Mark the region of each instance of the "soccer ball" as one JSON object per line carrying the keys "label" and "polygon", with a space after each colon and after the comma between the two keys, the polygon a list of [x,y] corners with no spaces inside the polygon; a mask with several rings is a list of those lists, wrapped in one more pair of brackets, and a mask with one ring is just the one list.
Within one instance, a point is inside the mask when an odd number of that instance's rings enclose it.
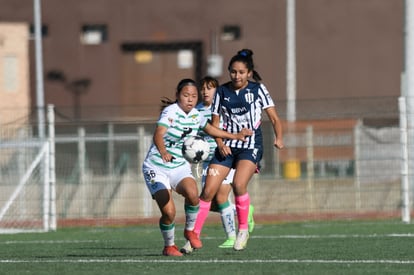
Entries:
{"label": "soccer ball", "polygon": [[182,153],[185,159],[191,163],[197,163],[206,160],[209,154],[210,148],[209,143],[199,136],[192,136],[186,139],[185,138],[182,148]]}

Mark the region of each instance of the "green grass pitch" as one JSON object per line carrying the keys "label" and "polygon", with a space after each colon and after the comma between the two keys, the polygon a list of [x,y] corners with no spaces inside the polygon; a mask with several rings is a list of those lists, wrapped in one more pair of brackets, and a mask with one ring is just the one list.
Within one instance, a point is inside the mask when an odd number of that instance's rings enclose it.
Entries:
{"label": "green grass pitch", "polygon": [[[224,234],[220,224],[210,224],[202,231],[203,248],[183,257],[167,257],[160,255],[164,244],[157,226],[69,228],[58,229],[57,232],[8,234],[0,235],[0,274],[188,274],[354,274],[414,274],[414,225],[394,220],[381,221],[347,221],[307,222],[268,224],[257,224],[245,250],[236,252],[231,249],[221,249],[217,247],[224,239]],[[177,224],[176,233],[176,242],[179,247],[184,244],[183,227]]]}

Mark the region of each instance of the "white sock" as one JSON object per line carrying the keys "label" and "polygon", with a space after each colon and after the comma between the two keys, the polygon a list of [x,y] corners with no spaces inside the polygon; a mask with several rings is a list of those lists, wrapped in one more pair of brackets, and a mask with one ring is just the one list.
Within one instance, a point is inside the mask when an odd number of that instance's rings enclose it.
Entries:
{"label": "white sock", "polygon": [[221,218],[223,226],[223,228],[227,236],[227,238],[235,238],[236,236],[236,228],[234,210],[234,206],[233,204],[229,204],[228,206],[222,209],[220,209]]}
{"label": "white sock", "polygon": [[172,225],[160,225],[161,232],[164,240],[164,245],[167,246],[171,246],[175,244],[175,224],[170,224]]}

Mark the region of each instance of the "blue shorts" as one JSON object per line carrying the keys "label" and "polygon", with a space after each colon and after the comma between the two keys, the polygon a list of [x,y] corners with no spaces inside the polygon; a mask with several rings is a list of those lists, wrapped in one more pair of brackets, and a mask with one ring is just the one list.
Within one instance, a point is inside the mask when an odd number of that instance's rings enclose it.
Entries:
{"label": "blue shorts", "polygon": [[218,148],[216,148],[214,156],[210,163],[211,164],[217,164],[231,168],[235,168],[236,163],[240,160],[249,160],[253,162],[254,164],[258,165],[262,157],[263,153],[263,152],[262,148],[247,149],[243,148],[230,148],[232,153],[232,154],[225,157],[222,156],[218,150]]}

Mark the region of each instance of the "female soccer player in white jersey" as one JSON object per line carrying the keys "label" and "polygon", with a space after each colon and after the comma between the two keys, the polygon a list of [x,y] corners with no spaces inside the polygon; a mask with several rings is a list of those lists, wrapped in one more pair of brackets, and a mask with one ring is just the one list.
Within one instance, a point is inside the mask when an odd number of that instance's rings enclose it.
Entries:
{"label": "female soccer player in white jersey", "polygon": [[[215,198],[213,199],[210,211],[219,212],[221,217],[222,224],[227,238],[226,241],[219,245],[219,248],[233,248],[236,237],[235,208],[235,206],[229,199],[229,195],[231,191],[231,184],[233,180],[234,169],[231,169],[229,173],[220,186]],[[216,90],[219,85],[217,79],[206,75],[200,82],[201,96],[202,98],[200,103],[195,107],[206,120],[211,120],[211,107]],[[202,178],[201,187],[204,186],[210,160],[213,158],[215,150],[217,146],[215,139],[203,131],[198,134],[205,139],[210,145],[210,152],[208,158],[202,163]],[[248,224],[249,232],[252,232],[254,228],[254,221],[253,217],[254,207],[250,205]],[[187,241],[180,251],[187,254],[192,252],[193,250],[189,241]],[[201,232],[201,228],[194,228],[194,232],[199,236]]]}
{"label": "female soccer player in white jersey", "polygon": [[194,248],[201,248],[202,244],[192,231],[199,207],[199,201],[197,185],[195,180],[191,172],[191,166],[184,158],[182,154],[182,148],[183,142],[187,137],[196,135],[201,128],[207,133],[212,136],[231,139],[236,139],[242,141],[247,139],[245,137],[251,135],[253,131],[246,129],[242,129],[237,133],[229,133],[209,124],[207,120],[194,108],[198,100],[198,89],[194,80],[188,79],[183,79],[178,84],[176,92],[176,102],[163,109],[158,121],[153,137],[153,142],[143,163],[142,170],[147,187],[153,198],[158,204],[161,214],[159,225],[164,241],[164,246],[163,255],[170,256],[181,256],[183,255],[175,244],[175,221],[176,210],[174,202],[172,198],[172,189],[185,198],[184,206],[186,218],[184,235]]}
{"label": "female soccer player in white jersey", "polygon": [[[247,137],[245,141],[240,141],[216,138],[217,146],[216,153],[210,163],[205,185],[200,196],[200,207],[195,226],[200,229],[205,221],[209,211],[212,200],[216,194],[223,180],[227,175],[231,168],[235,168],[235,172],[232,186],[235,199],[238,223],[238,233],[233,247],[236,251],[245,249],[249,237],[248,226],[248,218],[250,199],[247,188],[248,183],[255,172],[263,153],[262,134],[260,125],[262,112],[264,110],[272,124],[275,137],[274,146],[280,149],[284,147],[282,135],[282,126],[273,101],[265,85],[259,82],[262,77],[255,71],[252,57],[253,53],[250,49],[243,49],[230,59],[228,68],[231,81],[220,86],[216,92],[212,107],[212,124],[218,126],[221,118],[223,122],[223,129],[230,133],[235,133],[246,127],[252,130],[254,135]],[[249,81],[251,76],[256,82]]]}

